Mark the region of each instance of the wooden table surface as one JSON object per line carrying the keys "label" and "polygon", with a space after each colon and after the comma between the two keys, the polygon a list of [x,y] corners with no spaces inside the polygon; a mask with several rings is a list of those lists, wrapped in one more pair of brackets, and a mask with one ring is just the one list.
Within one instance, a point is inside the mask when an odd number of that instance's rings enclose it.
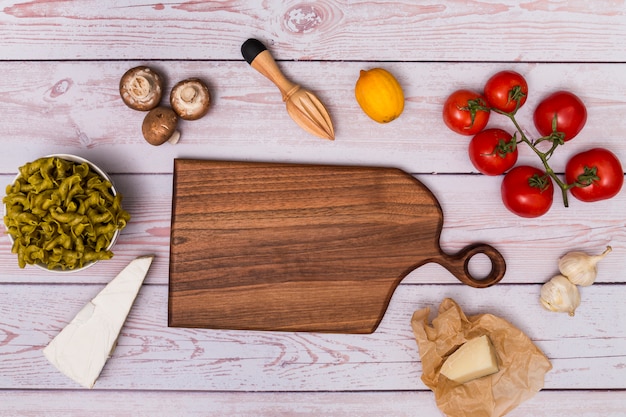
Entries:
{"label": "wooden table surface", "polygon": [[[527,77],[531,92],[518,120],[533,136],[532,111],[542,97],[560,88],[576,92],[588,106],[588,121],[580,136],[558,151],[550,163],[561,174],[569,156],[595,146],[608,147],[626,163],[626,4],[622,1],[353,1],[197,1],[160,3],[32,0],[0,2],[0,183],[9,184],[21,164],[51,153],[71,153],[90,159],[111,174],[133,218],[115,246],[115,257],[81,273],[59,275],[32,268],[19,269],[6,234],[0,238],[0,415],[5,416],[144,416],[167,415],[204,416],[440,416],[433,394],[421,381],[421,363],[409,321],[413,311],[427,307],[435,309],[446,296],[455,299],[467,314],[491,313],[503,317],[525,332],[553,363],[542,391],[508,415],[513,416],[626,416],[626,190],[604,202],[582,203],[572,198],[566,209],[557,197],[550,213],[532,220],[511,215],[500,202],[500,177],[479,176],[467,158],[468,138],[454,134],[441,123],[442,102],[456,88],[480,89],[495,71],[513,69]],[[459,283],[449,272],[431,263],[412,272],[399,286],[377,331],[369,335],[229,331],[167,328],[167,304],[173,158],[340,164],[398,167],[412,174],[432,190],[444,210],[441,248],[454,253],[471,242],[484,241],[496,247],[508,262],[504,281],[488,289],[474,289]],[[82,389],[47,362],[41,351],[94,295],[134,257],[149,253],[157,255],[111,357],[92,391]],[[167,88],[186,77],[205,78],[212,93],[212,108],[203,120],[180,123],[181,140],[177,145],[149,146],[141,136],[142,114],[126,108],[118,93],[118,81],[127,68],[146,63],[165,75]],[[253,36],[266,43],[286,75],[314,91],[328,107],[335,125],[335,142],[308,136],[289,119],[276,87],[247,65],[240,55],[240,43]],[[541,285],[557,272],[557,259],[570,250],[600,252],[609,244],[614,250],[600,265],[597,283],[581,290],[582,303],[575,317],[546,311],[537,302]],[[353,94],[359,70],[382,66],[396,75],[407,97],[403,115],[388,125],[376,124],[359,109]],[[521,147],[520,163],[538,163],[527,147]],[[493,127],[511,127],[504,118],[495,115],[490,122]],[[479,258],[471,268],[486,268]]]}

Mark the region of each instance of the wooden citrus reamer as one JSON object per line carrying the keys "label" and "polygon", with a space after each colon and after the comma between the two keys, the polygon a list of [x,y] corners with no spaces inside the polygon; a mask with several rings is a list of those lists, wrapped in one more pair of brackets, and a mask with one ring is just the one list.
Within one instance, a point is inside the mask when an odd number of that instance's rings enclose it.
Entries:
{"label": "wooden citrus reamer", "polygon": [[275,84],[281,92],[283,100],[286,104],[287,112],[294,121],[307,132],[324,139],[334,140],[334,130],[329,113],[320,100],[311,92],[288,80],[280,70],[272,56],[265,46],[258,39],[248,39],[241,45],[241,51],[244,58],[251,66]]}

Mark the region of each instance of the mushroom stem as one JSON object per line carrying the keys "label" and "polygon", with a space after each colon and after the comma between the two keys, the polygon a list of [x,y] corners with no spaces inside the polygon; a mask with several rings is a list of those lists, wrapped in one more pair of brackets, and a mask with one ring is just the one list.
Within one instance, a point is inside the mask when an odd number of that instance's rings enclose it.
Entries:
{"label": "mushroom stem", "polygon": [[198,94],[198,90],[195,87],[191,86],[187,86],[181,91],[181,95],[180,95],[182,100],[188,103],[193,103]]}
{"label": "mushroom stem", "polygon": [[177,144],[180,139],[181,134],[180,133],[179,131],[175,131],[172,135],[168,140],[167,142],[173,145]]}
{"label": "mushroom stem", "polygon": [[129,83],[130,87],[129,88],[132,92],[136,99],[141,99],[147,97],[151,92],[152,88],[152,84],[146,77],[138,75],[138,76],[133,77]]}

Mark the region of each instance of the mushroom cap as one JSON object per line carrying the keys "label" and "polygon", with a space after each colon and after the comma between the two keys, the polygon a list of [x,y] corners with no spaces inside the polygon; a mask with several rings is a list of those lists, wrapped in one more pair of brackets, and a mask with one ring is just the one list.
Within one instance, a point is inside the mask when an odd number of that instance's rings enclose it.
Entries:
{"label": "mushroom cap", "polygon": [[149,67],[145,66],[140,66],[129,69],[122,77],[119,85],[120,95],[124,103],[132,109],[142,111],[147,111],[152,109],[159,105],[162,97],[163,85],[162,77],[155,71]]}
{"label": "mushroom cap", "polygon": [[149,111],[142,124],[142,132],[144,137],[147,142],[153,145],[158,146],[166,142],[176,134],[179,134],[176,130],[178,118],[175,112],[170,107],[159,106]]}
{"label": "mushroom cap", "polygon": [[196,120],[204,116],[209,111],[210,96],[208,88],[204,82],[197,78],[190,78],[178,82],[172,89],[170,96],[170,104],[179,117],[185,120]]}

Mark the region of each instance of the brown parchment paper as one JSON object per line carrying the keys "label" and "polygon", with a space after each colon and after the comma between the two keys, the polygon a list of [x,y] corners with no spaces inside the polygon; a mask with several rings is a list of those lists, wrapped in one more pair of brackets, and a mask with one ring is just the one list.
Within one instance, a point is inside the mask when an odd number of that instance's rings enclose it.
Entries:
{"label": "brown parchment paper", "polygon": [[[553,367],[548,359],[523,332],[502,318],[489,314],[483,314],[467,317],[454,300],[447,298],[440,304],[437,317],[433,318],[432,325],[428,323],[430,308],[425,308],[414,313],[411,322],[419,350],[423,371],[421,379],[434,393],[437,405],[447,417],[496,417],[503,416],[534,395],[543,388],[545,374]],[[487,335],[492,342],[497,353],[499,371],[492,375],[476,379],[463,384],[456,383],[440,374],[440,368],[447,357],[466,341],[482,335]]]}

